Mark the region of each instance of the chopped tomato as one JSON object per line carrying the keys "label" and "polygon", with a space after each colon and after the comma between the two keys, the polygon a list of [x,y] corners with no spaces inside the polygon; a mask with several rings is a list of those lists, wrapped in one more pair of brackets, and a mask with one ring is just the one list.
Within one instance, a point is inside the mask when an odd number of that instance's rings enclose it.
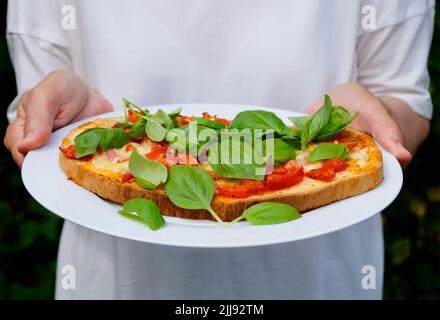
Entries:
{"label": "chopped tomato", "polygon": [[160,158],[166,157],[166,155],[168,148],[167,146],[162,146],[158,145],[160,146],[153,146],[150,151],[149,153],[145,154],[146,157],[151,160],[156,160]]}
{"label": "chopped tomato", "polygon": [[266,188],[271,191],[276,190],[287,188],[297,184],[302,181],[304,175],[303,166],[299,167],[294,167],[291,169],[284,169],[284,172],[280,172],[281,169],[278,171],[266,176],[265,181]]}
{"label": "chopped tomato", "polygon": [[133,145],[130,143],[126,145],[125,146],[124,148],[125,152],[133,151],[135,149]]}
{"label": "chopped tomato", "polygon": [[205,112],[204,111],[203,116],[204,118],[212,120],[217,122],[222,123],[226,125],[229,125],[230,123],[230,121],[226,119],[222,118],[218,118],[217,116],[211,116],[209,113]]}
{"label": "chopped tomato", "polygon": [[218,184],[216,187],[216,194],[227,197],[240,198],[245,198],[249,196],[265,192],[266,190],[264,183],[262,181],[243,179],[245,180],[240,180],[239,184]]}
{"label": "chopped tomato", "polygon": [[70,146],[66,148],[61,148],[60,146],[60,151],[69,158],[74,159],[85,161],[89,161],[93,159],[94,155],[88,155],[80,158],[76,158],[76,149],[75,145],[70,145]]}
{"label": "chopped tomato", "polygon": [[[194,158],[188,153],[182,154],[166,154],[172,150],[166,145],[162,145],[158,144],[153,146],[150,152],[145,155],[148,159],[158,161],[162,163],[169,169],[173,165],[198,165],[198,161]],[[168,161],[168,159],[173,160],[172,162]]]}
{"label": "chopped tomato", "polygon": [[136,111],[136,112],[135,114],[132,110],[128,110],[128,121],[134,124],[135,123],[139,120],[139,119],[138,115],[141,114],[140,111]]}
{"label": "chopped tomato", "polygon": [[339,158],[335,158],[327,160],[321,168],[315,169],[305,173],[306,176],[316,180],[329,181],[333,179],[335,177],[336,173],[345,170],[348,166],[348,164],[343,160]]}
{"label": "chopped tomato", "polygon": [[326,160],[325,166],[327,166],[333,168],[335,172],[339,172],[344,170],[349,166],[348,163],[343,160],[339,158],[335,158],[331,159],[330,158],[327,162]]}
{"label": "chopped tomato", "polygon": [[110,128],[120,128],[120,125],[116,123]]}
{"label": "chopped tomato", "polygon": [[130,172],[126,172],[122,174],[122,180],[123,182],[127,182],[133,179],[134,177]]}
{"label": "chopped tomato", "polygon": [[335,176],[335,172],[333,168],[329,166],[323,166],[323,167],[316,169],[310,171],[305,173],[306,176],[313,179],[325,181],[329,181],[333,179]]}
{"label": "chopped tomato", "polygon": [[194,118],[195,117],[189,116],[177,116],[176,118],[177,122],[181,125],[186,125],[190,123]]}

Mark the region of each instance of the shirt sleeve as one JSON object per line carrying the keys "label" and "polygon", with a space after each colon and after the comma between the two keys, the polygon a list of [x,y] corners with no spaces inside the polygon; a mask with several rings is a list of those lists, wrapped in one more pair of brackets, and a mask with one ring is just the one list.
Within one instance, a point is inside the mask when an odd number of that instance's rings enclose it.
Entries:
{"label": "shirt sleeve", "polygon": [[[359,32],[356,51],[358,72],[357,76],[358,82],[364,85],[374,94],[378,96],[390,96],[398,98],[404,101],[417,113],[429,119],[432,117],[432,103],[429,91],[429,77],[427,63],[433,32],[435,10],[433,1],[414,1],[418,6],[405,6],[406,1],[399,2],[400,8],[395,10],[396,14],[387,14],[392,18],[388,21],[382,18],[378,20],[379,24],[376,29],[370,32]],[[381,16],[380,6],[377,10],[377,15]],[[388,13],[385,8],[381,15]]]}
{"label": "shirt sleeve", "polygon": [[16,116],[16,111],[19,99],[23,92],[33,87],[48,74],[53,71],[59,69],[72,68],[70,52],[67,37],[61,26],[60,13],[57,2],[52,0],[44,1],[38,5],[36,1],[20,0],[8,1],[7,33],[6,34],[10,56],[15,71],[17,90],[17,96],[10,104],[7,111],[7,116],[9,121],[13,121]]}

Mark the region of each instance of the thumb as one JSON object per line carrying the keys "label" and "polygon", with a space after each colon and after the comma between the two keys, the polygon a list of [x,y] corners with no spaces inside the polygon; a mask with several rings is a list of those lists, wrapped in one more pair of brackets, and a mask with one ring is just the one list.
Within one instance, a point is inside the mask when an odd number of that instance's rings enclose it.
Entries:
{"label": "thumb", "polygon": [[54,114],[57,110],[57,101],[49,96],[44,94],[44,92],[30,90],[24,95],[20,103],[19,109],[21,109],[25,119],[24,130],[24,136],[22,142],[17,147],[18,151],[25,155],[31,150],[38,148],[49,141],[53,125]]}
{"label": "thumb", "polygon": [[374,123],[371,124],[371,133],[374,139],[386,150],[393,154],[402,165],[408,164],[411,161],[412,157],[411,153],[404,147],[404,138],[400,129],[397,124],[390,116],[386,115],[381,117],[378,119],[373,119]]}

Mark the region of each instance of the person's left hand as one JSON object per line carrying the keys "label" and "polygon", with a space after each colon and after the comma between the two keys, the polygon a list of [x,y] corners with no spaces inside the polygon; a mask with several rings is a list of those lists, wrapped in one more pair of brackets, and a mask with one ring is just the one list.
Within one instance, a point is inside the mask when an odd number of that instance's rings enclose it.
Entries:
{"label": "person's left hand", "polygon": [[[351,126],[355,129],[368,133],[385,149],[393,154],[402,165],[408,164],[412,159],[412,155],[426,136],[429,129],[429,121],[419,116],[413,111],[409,107],[405,102],[394,98],[387,97],[379,98],[375,96],[360,84],[352,83],[337,85],[330,89],[327,93],[331,98],[334,105],[340,105],[346,108],[353,114],[359,111],[359,115],[354,121]],[[418,137],[407,139],[402,130],[397,120],[400,119],[404,120],[413,117],[413,126],[420,126],[417,128],[412,128],[418,133]],[[314,113],[323,103],[323,97],[307,109],[307,113]],[[398,108],[400,113],[405,113],[397,117],[393,109]],[[419,118],[419,124],[415,119]],[[426,125],[428,129],[425,130]]]}

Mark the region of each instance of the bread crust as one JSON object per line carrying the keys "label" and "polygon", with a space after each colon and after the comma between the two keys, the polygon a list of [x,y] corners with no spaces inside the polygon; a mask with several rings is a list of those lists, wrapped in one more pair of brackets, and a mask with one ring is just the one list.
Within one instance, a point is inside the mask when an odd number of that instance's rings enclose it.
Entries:
{"label": "bread crust", "polygon": [[[268,192],[240,199],[218,196],[214,196],[212,203],[212,208],[223,221],[231,221],[238,217],[247,208],[258,203],[270,201],[285,203],[294,206],[298,211],[303,213],[309,210],[340,200],[366,192],[378,186],[382,179],[382,156],[380,150],[370,136],[349,129],[347,134],[356,136],[368,153],[368,164],[360,167],[352,165],[346,170],[338,174],[334,180],[327,182],[319,181],[304,177],[304,181],[298,185],[282,190]],[[166,195],[162,187],[152,190],[143,189],[134,181],[124,182],[117,175],[97,170],[88,162],[69,158],[60,151],[59,161],[60,166],[70,180],[103,198],[119,203],[123,203],[129,200],[139,198],[150,199],[157,204],[164,215],[190,219],[213,219],[212,215],[206,210],[193,210],[185,209],[175,206]],[[92,127],[93,123],[88,123],[81,126],[82,129]],[[68,143],[72,140],[66,137],[62,144]]]}

